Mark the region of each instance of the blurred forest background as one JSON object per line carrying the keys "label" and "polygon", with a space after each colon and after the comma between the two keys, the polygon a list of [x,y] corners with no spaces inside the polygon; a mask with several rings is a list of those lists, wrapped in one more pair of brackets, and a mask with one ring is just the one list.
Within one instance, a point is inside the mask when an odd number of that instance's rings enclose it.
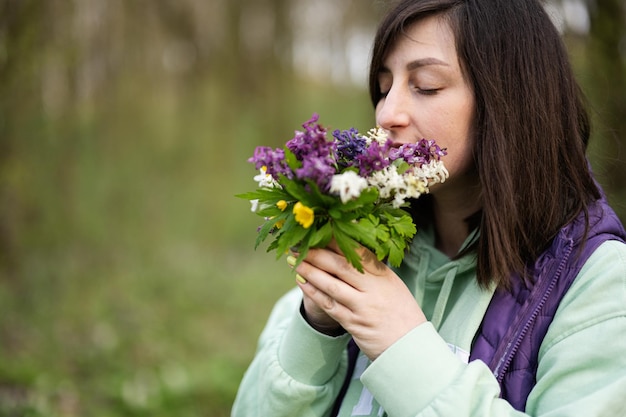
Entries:
{"label": "blurred forest background", "polygon": [[[258,221],[245,201],[232,196],[253,189],[254,168],[246,162],[256,145],[280,146],[316,111],[330,128],[373,127],[373,114],[364,85],[371,38],[386,1],[375,0],[0,0],[0,416],[227,416],[240,379],[253,354],[256,340],[274,301],[294,284],[286,266],[261,250],[252,250]],[[622,219],[626,219],[626,14],[623,0],[553,0],[547,5],[567,42],[579,78],[593,108],[596,131],[590,155],[599,178]]]}

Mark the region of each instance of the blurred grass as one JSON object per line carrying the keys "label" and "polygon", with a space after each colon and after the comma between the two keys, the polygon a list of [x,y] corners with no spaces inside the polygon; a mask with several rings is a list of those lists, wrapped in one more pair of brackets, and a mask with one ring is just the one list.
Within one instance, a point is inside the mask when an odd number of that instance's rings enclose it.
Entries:
{"label": "blurred grass", "polygon": [[237,106],[221,101],[228,93],[210,82],[188,90],[167,87],[152,89],[134,80],[95,104],[50,118],[40,111],[25,114],[17,128],[20,140],[1,170],[8,186],[7,203],[12,210],[13,266],[0,276],[0,416],[227,416],[240,380],[253,354],[256,340],[274,301],[294,284],[287,267],[262,249],[252,250],[259,219],[249,211],[249,203],[233,195],[253,188],[255,171],[246,161],[257,145],[281,146],[315,110],[320,113],[322,123],[335,127],[369,128],[372,119],[366,95],[362,90],[328,90],[315,85],[302,85],[297,100],[286,93],[281,108],[261,110],[258,102],[242,99]]}

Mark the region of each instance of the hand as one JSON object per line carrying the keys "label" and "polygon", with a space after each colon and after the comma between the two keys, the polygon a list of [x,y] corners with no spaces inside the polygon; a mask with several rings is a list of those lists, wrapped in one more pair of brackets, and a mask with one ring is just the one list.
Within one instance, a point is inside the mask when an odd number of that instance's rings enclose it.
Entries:
{"label": "hand", "polygon": [[376,258],[375,254],[364,248],[361,251],[364,273],[359,272],[351,266],[333,241],[327,249],[311,249],[306,258],[298,267],[296,271],[306,282],[297,281],[304,295],[304,307],[307,319],[315,329],[338,329],[342,327],[351,334],[359,348],[373,361],[391,345],[411,330],[426,321],[424,314],[407,287],[395,273]]}

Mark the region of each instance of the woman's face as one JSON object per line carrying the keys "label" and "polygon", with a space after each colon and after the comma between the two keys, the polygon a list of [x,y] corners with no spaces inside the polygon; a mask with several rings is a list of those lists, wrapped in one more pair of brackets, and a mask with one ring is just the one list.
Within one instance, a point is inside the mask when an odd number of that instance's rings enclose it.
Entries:
{"label": "woman's face", "polygon": [[448,154],[443,160],[451,178],[444,184],[432,187],[432,194],[458,184],[467,187],[467,180],[474,182],[472,153],[473,143],[472,127],[475,103],[472,89],[464,79],[455,47],[454,35],[448,25],[438,17],[429,17],[410,26],[405,35],[400,37],[388,52],[378,77],[382,98],[376,106],[376,123],[389,132],[390,137],[397,143],[413,143],[423,138],[435,140],[440,147],[448,149]]}

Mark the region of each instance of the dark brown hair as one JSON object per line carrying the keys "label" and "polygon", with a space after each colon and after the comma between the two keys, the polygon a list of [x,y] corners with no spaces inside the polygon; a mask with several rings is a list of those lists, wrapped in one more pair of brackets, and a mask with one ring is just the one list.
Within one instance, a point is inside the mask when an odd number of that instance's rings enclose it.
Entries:
{"label": "dark brown hair", "polygon": [[480,236],[473,248],[477,256],[477,280],[484,287],[492,282],[507,287],[513,273],[524,274],[526,266],[536,259],[562,227],[581,212],[587,213],[588,204],[601,196],[588,167],[585,154],[590,132],[590,125],[580,89],[574,78],[562,39],[538,0],[401,0],[382,20],[375,38],[369,77],[370,97],[375,107],[381,98],[378,76],[389,50],[410,24],[428,16],[439,15],[449,24],[454,34],[460,65],[475,94],[476,112],[473,129],[476,136],[474,158],[482,189],[482,208],[479,219]]}

